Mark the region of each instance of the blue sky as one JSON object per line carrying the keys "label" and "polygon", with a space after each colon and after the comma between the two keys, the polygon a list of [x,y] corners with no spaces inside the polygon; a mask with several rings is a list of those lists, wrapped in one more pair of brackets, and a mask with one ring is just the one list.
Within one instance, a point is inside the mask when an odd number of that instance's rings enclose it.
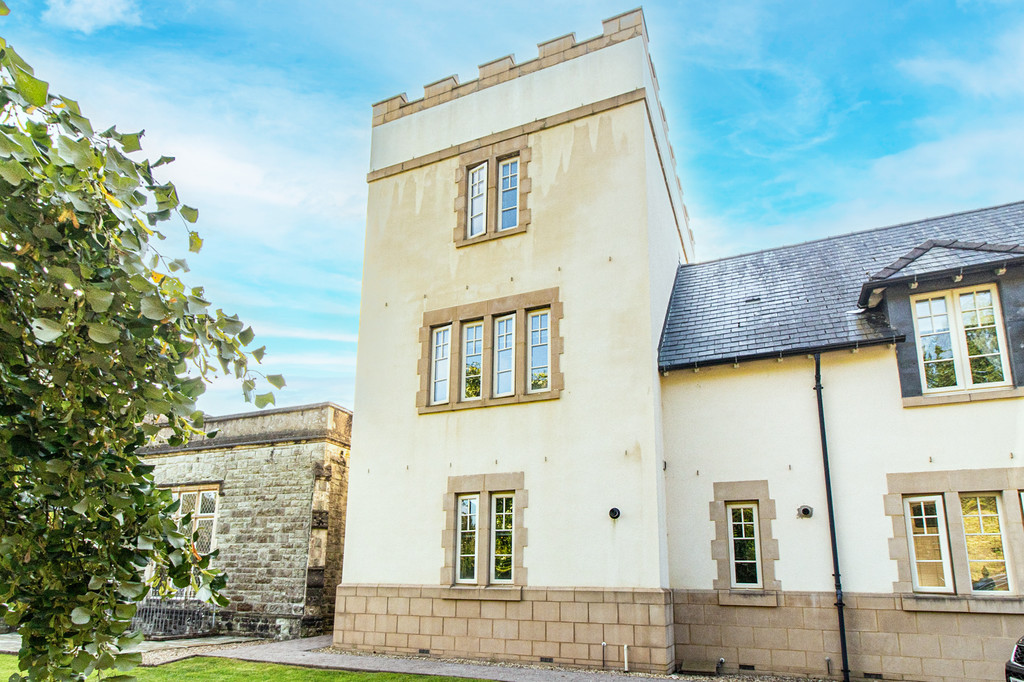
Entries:
{"label": "blue sky", "polygon": [[[204,251],[190,257],[192,283],[203,284],[215,304],[244,318],[268,347],[264,371],[285,374],[289,386],[277,395],[278,406],[329,400],[352,407],[371,104],[403,91],[418,99],[423,85],[453,73],[470,81],[479,64],[513,52],[520,62],[536,56],[536,43],[574,31],[579,41],[601,33],[601,20],[633,7],[606,1],[552,0],[542,3],[341,2],[229,0],[6,0],[12,15],[0,20],[0,32],[51,84],[51,90],[76,99],[96,125],[145,130],[144,152],[178,158],[166,171],[186,203],[199,207]],[[820,2],[687,0],[644,4],[652,55],[701,260],[861,229],[1024,199],[1024,5],[1007,1]],[[211,414],[248,411],[235,382],[217,380],[199,404]],[[179,241],[169,240],[164,251],[184,250]]]}

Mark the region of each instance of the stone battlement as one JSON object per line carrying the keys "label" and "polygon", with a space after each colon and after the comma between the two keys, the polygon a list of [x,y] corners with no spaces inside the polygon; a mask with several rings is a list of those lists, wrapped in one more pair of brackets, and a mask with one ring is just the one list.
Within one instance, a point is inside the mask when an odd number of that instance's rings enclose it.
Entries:
{"label": "stone battlement", "polygon": [[575,58],[632,38],[641,37],[647,43],[647,34],[642,9],[638,8],[602,21],[603,31],[601,35],[577,43],[574,32],[538,44],[538,57],[517,65],[514,55],[508,55],[479,65],[479,78],[461,84],[457,75],[451,75],[424,86],[424,97],[409,102],[405,92],[373,104],[373,126],[377,126],[463,96]]}

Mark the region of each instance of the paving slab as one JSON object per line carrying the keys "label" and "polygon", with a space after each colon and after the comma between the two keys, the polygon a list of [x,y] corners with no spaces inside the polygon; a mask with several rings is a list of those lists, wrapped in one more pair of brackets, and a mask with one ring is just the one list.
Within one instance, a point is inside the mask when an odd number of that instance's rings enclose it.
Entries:
{"label": "paving slab", "polygon": [[19,637],[21,636],[14,633],[7,633],[3,634],[0,634],[0,653],[15,654],[19,651],[21,638]]}

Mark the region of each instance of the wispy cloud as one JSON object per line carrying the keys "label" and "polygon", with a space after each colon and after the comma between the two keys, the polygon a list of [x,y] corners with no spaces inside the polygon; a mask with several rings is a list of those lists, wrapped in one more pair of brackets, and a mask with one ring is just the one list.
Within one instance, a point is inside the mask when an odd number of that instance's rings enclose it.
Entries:
{"label": "wispy cloud", "polygon": [[136,26],[141,23],[141,16],[134,0],[47,0],[47,7],[42,16],[44,22],[88,34],[100,29],[115,25]]}
{"label": "wispy cloud", "polygon": [[994,43],[990,54],[985,58],[973,61],[964,58],[942,55],[918,57],[901,61],[897,64],[903,71],[924,84],[945,86],[971,95],[993,97],[1018,96],[1024,94],[1024,25],[1019,25],[999,36]]}
{"label": "wispy cloud", "polygon": [[695,213],[702,214],[700,252],[702,260],[838,234],[1024,199],[1024,122],[1014,117],[992,121],[983,121],[959,131],[948,131],[942,136],[863,163],[838,164],[826,159],[814,160],[778,174],[776,201],[783,205],[795,197],[826,196],[823,206],[795,213],[745,208],[720,212],[693,199]]}
{"label": "wispy cloud", "polygon": [[285,327],[275,324],[255,321],[251,324],[259,333],[259,337],[278,338],[290,338],[317,341],[330,341],[342,343],[356,343],[358,338],[357,334],[349,332]]}

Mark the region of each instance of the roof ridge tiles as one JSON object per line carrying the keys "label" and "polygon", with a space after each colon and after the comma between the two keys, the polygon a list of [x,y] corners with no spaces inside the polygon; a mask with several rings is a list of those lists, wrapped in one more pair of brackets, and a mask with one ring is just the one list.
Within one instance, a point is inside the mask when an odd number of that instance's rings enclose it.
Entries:
{"label": "roof ridge tiles", "polygon": [[888,279],[916,261],[934,248],[942,248],[975,251],[990,253],[1014,253],[1020,244],[1002,244],[986,242],[971,242],[959,240],[929,239],[922,243],[877,272],[869,277],[869,281],[874,281]]}

